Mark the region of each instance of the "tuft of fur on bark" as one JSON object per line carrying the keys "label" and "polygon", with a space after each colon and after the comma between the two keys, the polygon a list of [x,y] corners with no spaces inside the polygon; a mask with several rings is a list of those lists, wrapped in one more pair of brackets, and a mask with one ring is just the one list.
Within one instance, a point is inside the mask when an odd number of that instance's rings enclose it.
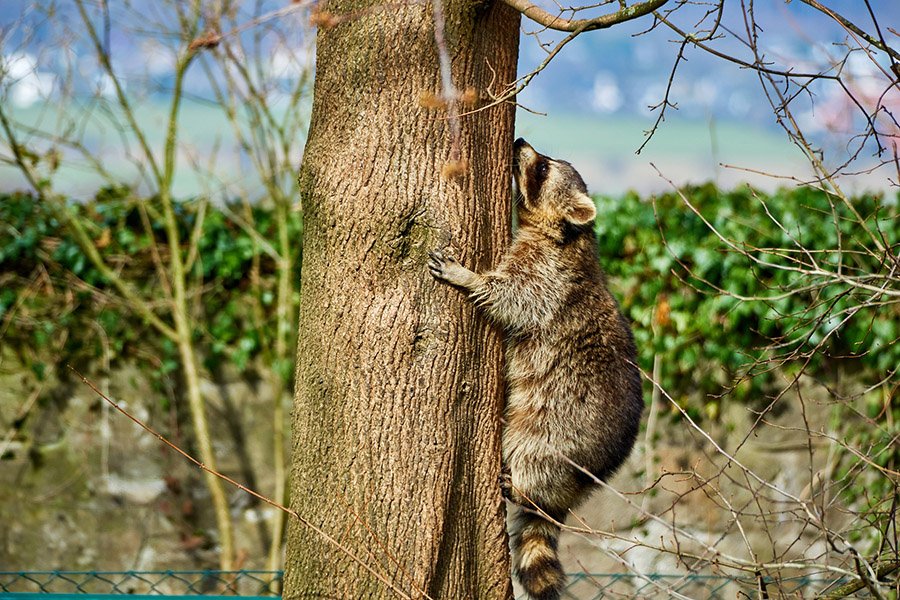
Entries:
{"label": "tuft of fur on bark", "polygon": [[448,180],[461,177],[466,174],[468,167],[468,162],[465,160],[450,160],[443,165],[441,172],[443,178]]}

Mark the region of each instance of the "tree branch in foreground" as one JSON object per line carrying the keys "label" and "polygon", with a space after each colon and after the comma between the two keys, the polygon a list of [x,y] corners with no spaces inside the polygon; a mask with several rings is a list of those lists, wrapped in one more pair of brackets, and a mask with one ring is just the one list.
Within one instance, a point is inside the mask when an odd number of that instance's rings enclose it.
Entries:
{"label": "tree branch in foreground", "polygon": [[[820,596],[820,600],[838,600],[848,597],[867,586],[864,579],[860,578],[849,582],[824,595]],[[889,575],[900,568],[900,560],[893,560],[882,564],[875,571],[877,578],[880,579]]]}
{"label": "tree branch in foreground", "polygon": [[579,19],[571,20],[550,13],[526,0],[502,0],[508,5],[516,9],[525,16],[539,24],[550,29],[569,32],[582,31],[588,31],[605,28],[649,14],[666,4],[669,0],[647,0],[622,9],[616,12],[603,15],[590,19]]}

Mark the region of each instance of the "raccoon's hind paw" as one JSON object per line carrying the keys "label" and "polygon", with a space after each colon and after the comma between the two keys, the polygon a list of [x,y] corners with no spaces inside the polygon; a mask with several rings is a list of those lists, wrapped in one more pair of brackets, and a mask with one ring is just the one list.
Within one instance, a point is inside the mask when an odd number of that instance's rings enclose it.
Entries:
{"label": "raccoon's hind paw", "polygon": [[503,497],[508,500],[512,500],[512,480],[511,471],[509,467],[504,466],[501,471],[500,475],[498,477],[498,483]]}
{"label": "raccoon's hind paw", "polygon": [[514,487],[510,468],[504,465],[497,479],[503,499],[514,505],[531,510],[540,510],[538,506],[531,500],[521,494],[520,490]]}

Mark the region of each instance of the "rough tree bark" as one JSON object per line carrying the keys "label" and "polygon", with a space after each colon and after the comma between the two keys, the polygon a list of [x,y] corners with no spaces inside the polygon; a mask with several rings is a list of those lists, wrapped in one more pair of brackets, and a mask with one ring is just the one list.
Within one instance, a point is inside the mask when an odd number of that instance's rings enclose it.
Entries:
{"label": "rough tree bark", "polygon": [[[428,250],[452,243],[464,264],[480,270],[496,263],[510,236],[510,176],[514,113],[512,105],[496,106],[461,119],[460,151],[470,167],[460,178],[443,179],[441,169],[452,155],[447,112],[421,107],[419,97],[441,91],[431,2],[373,4],[364,0],[331,0],[319,31],[312,122],[300,175],[305,222],[296,392],[293,425],[292,508],[340,542],[342,549],[295,520],[289,527],[284,598],[511,598],[504,508],[497,483],[503,387],[500,336],[458,292],[434,282],[425,267]],[[499,2],[449,1],[443,9],[454,84],[460,89],[475,88],[486,105],[485,89],[514,81],[517,58],[519,13]]]}

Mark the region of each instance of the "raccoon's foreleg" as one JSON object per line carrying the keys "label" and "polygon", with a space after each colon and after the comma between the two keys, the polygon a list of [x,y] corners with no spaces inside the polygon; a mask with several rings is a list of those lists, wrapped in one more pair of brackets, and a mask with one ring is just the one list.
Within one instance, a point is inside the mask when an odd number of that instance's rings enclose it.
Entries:
{"label": "raccoon's foreleg", "polygon": [[465,290],[468,294],[471,301],[477,306],[487,311],[489,315],[504,325],[510,324],[505,316],[514,312],[504,308],[504,288],[503,281],[497,277],[496,273],[490,272],[483,275],[474,272],[464,267],[450,254],[437,250],[430,253],[430,259],[428,265],[430,271],[434,277]]}
{"label": "raccoon's foreleg", "polygon": [[461,265],[451,254],[436,250],[430,253],[428,268],[435,278],[464,289],[473,303],[487,312],[489,316],[503,326],[515,330],[526,328],[545,319],[548,307],[547,302],[542,299],[540,290],[521,278],[511,277],[507,272],[505,258],[495,270],[482,274],[475,273]]}
{"label": "raccoon's foreleg", "polygon": [[435,249],[429,256],[428,268],[435,278],[464,289],[471,295],[475,295],[486,289],[487,285],[485,278],[461,265],[454,256]]}

